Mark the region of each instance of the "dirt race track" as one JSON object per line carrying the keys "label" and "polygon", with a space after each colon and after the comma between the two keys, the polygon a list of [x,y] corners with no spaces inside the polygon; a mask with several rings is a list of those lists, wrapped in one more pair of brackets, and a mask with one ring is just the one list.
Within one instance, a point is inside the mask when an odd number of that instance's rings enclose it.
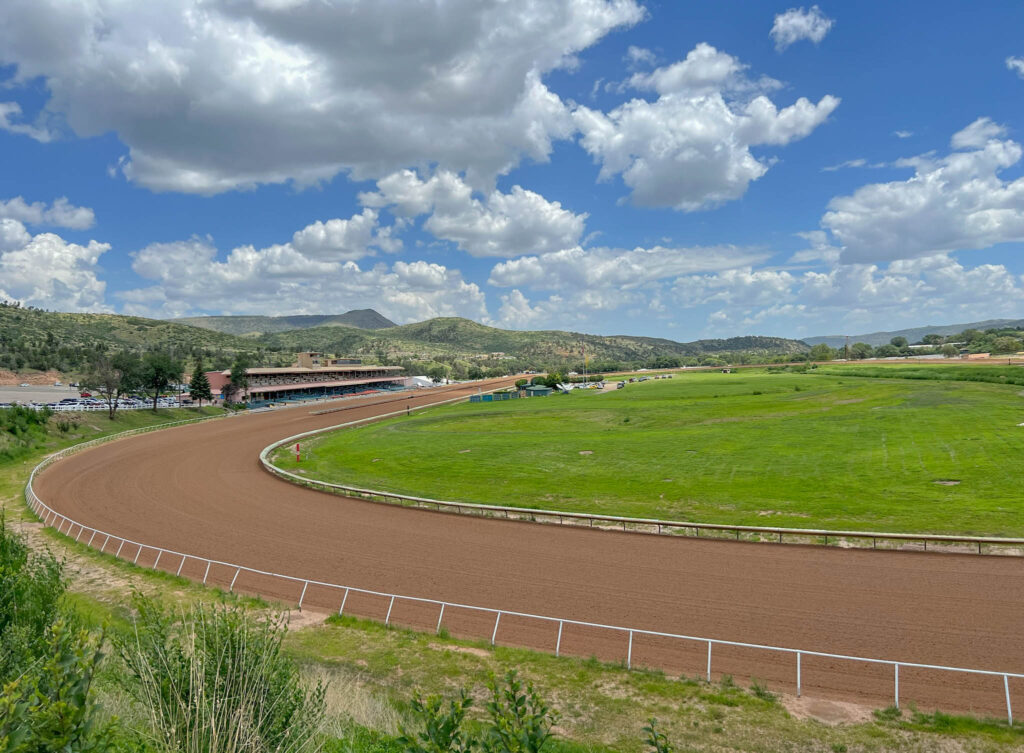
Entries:
{"label": "dirt race track", "polygon": [[[306,407],[240,416],[169,429],[99,446],[59,462],[39,475],[34,490],[52,508],[81,523],[150,545],[298,577],[399,594],[628,627],[866,657],[1021,673],[1024,669],[1024,558],[895,552],[699,540],[551,526],[451,515],[355,500],[297,487],[266,473],[257,462],[260,449],[285,436],[477,391],[475,386],[419,393],[396,403],[394,395],[348,401],[346,410],[314,417]],[[1003,677],[981,677],[902,668],[899,675],[901,703],[1006,717]],[[802,666],[804,694],[860,701],[880,708],[893,702],[893,671],[890,667],[803,656]],[[715,646],[713,673],[758,679],[775,691],[795,691],[794,656]],[[636,636],[632,663],[693,675],[704,673],[707,645]],[[566,626],[561,652],[624,662],[625,634]],[[503,617],[497,642],[553,651],[558,625]],[[302,585],[243,573],[235,588],[295,603]],[[451,634],[490,638],[494,616],[453,609],[444,613]],[[393,623],[433,630],[439,614],[435,606],[397,602],[391,617]],[[383,620],[389,600],[352,593],[344,612]],[[343,592],[310,586],[305,606],[337,611]],[[1024,712],[1024,680],[1009,680],[1014,703]],[[226,586],[235,571],[214,566],[209,581]],[[202,580],[204,567],[190,559],[181,574]],[[159,565],[173,572],[181,560],[168,558]],[[155,555],[146,552],[138,564],[152,566]]]}

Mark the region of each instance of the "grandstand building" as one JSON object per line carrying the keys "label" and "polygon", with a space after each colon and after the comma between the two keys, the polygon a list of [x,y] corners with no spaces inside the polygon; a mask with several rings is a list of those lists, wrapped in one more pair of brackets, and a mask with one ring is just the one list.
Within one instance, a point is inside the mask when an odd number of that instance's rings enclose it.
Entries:
{"label": "grandstand building", "polygon": [[[331,397],[405,388],[407,380],[395,374],[402,369],[397,366],[364,365],[357,359],[330,358],[321,353],[308,352],[300,354],[295,365],[288,367],[266,368],[251,368],[247,370],[249,384],[248,401],[253,405]],[[224,399],[224,386],[230,382],[230,370],[205,372],[216,399]],[[245,395],[235,395],[233,400],[243,400]]]}

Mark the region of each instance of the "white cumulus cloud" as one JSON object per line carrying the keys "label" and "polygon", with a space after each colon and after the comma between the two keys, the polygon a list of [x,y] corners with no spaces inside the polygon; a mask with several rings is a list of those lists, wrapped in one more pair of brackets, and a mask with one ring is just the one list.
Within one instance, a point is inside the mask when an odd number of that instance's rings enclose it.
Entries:
{"label": "white cumulus cloud", "polygon": [[1006,58],[1005,63],[1008,69],[1016,73],[1019,77],[1024,78],[1024,57],[1017,57],[1011,56]]}
{"label": "white cumulus cloud", "polygon": [[843,262],[871,262],[911,258],[958,250],[981,249],[1000,243],[1024,240],[1024,178],[1008,181],[1001,178],[999,173],[1017,164],[1024,153],[1019,143],[1001,138],[1006,130],[986,118],[980,118],[952,137],[953,152],[942,158],[927,156],[904,160],[900,164],[913,167],[916,173],[908,180],[864,185],[851,195],[833,198],[821,222],[843,246]]}
{"label": "white cumulus cloud", "polygon": [[790,9],[783,13],[776,15],[770,34],[775,43],[776,49],[781,52],[794,43],[805,39],[817,44],[821,42],[834,24],[834,20],[825,16],[817,5],[813,5],[809,10],[803,7]]}
{"label": "white cumulus cloud", "polygon": [[59,197],[49,206],[44,202],[27,203],[20,195],[8,200],[0,200],[0,218],[7,218],[31,225],[49,225],[84,231],[95,224],[95,216],[92,209],[72,205],[66,197]]}
{"label": "white cumulus cloud", "polygon": [[763,92],[779,87],[774,79],[749,80],[739,60],[702,42],[679,63],[644,74],[635,74],[629,81],[634,88],[654,90],[659,96],[654,102],[636,98],[605,114],[580,105],[572,115],[582,135],[581,144],[601,166],[599,178],[606,181],[619,174],[631,191],[633,204],[652,207],[671,207],[683,211],[705,210],[742,196],[751,182],[766,174],[771,160],[757,158],[750,149],[766,145],[781,146],[806,136],[825,120],[839,104],[839,99],[827,94],[816,104],[803,97],[781,110]]}
{"label": "white cumulus cloud", "polygon": [[493,190],[480,199],[460,176],[442,169],[424,181],[415,171],[403,170],[377,181],[378,191],[360,194],[360,202],[369,207],[387,207],[398,216],[409,218],[430,214],[422,226],[437,238],[454,242],[461,249],[476,257],[509,257],[547,252],[574,246],[582,236],[587,215],[574,213],[534,192],[515,185],[509,193]]}
{"label": "white cumulus cloud", "polygon": [[[0,4],[0,63],[16,66],[12,86],[41,80],[50,96],[45,111],[84,138],[114,131],[129,151],[121,167],[127,177],[152,189],[208,194],[265,183],[314,183],[348,170],[356,179],[375,178],[404,167],[434,164],[466,174],[479,186],[526,158],[545,162],[555,140],[571,137],[572,123],[566,105],[543,84],[544,73],[573,64],[576,56],[611,31],[641,21],[646,11],[634,0],[454,0],[396,5],[378,0],[319,2],[248,0],[171,0],[155,3],[92,2],[87,0],[13,0]],[[19,111],[11,102],[0,107],[0,127],[40,138],[48,132],[18,121]]]}
{"label": "white cumulus cloud", "polygon": [[16,301],[40,308],[64,311],[110,311],[105,302],[105,282],[98,278],[100,257],[111,248],[109,244],[91,241],[86,245],[70,243],[52,232],[30,236],[22,224],[15,220],[0,220],[0,299]]}

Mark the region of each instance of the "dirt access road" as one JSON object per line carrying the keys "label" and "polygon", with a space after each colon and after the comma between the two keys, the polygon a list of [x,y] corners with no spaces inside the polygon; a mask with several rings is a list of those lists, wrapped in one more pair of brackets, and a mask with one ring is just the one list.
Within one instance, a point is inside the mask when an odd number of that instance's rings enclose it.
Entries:
{"label": "dirt access road", "polygon": [[[476,386],[434,389],[396,401],[394,395],[353,400],[341,411],[314,417],[306,406],[172,428],[104,445],[67,458],[40,474],[35,491],[54,509],[87,525],[147,544],[293,576],[399,594],[642,629],[875,658],[1024,673],[1024,560],[1014,557],[872,551],[675,538],[464,517],[349,499],[294,486],[265,472],[258,463],[259,450],[274,441],[301,432],[475,392]],[[900,701],[919,706],[1005,715],[1003,680],[903,668],[900,673]],[[893,668],[803,656],[802,671],[804,693],[886,706],[893,700]],[[713,674],[758,679],[773,689],[791,693],[795,687],[795,658],[789,655],[715,646]],[[704,674],[707,645],[636,636],[632,662],[691,675]],[[627,646],[625,634],[569,626],[562,638],[562,652],[623,662]],[[497,642],[553,650],[558,626],[503,617]],[[490,638],[494,616],[453,609],[445,612],[445,624],[453,634]],[[294,583],[245,574],[235,588],[295,602],[300,588]],[[438,617],[437,607],[398,602],[390,619],[395,623],[433,630]],[[345,612],[383,620],[389,600],[352,594]],[[304,604],[336,612],[342,592],[311,586]],[[1024,681],[1010,680],[1010,693],[1024,711]],[[213,567],[210,582],[226,585],[235,571]],[[201,580],[204,567],[190,559],[181,574]],[[166,558],[159,565],[173,571],[180,561]],[[138,564],[151,565],[155,556],[146,552]]]}

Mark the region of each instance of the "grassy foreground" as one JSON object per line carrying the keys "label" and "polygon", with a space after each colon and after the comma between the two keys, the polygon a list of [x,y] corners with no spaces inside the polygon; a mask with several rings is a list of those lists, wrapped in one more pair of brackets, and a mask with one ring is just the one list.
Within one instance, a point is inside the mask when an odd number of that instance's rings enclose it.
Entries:
{"label": "grassy foreground", "polygon": [[527,400],[447,406],[305,442],[302,462],[282,451],[275,460],[283,467],[320,479],[417,495],[471,502],[719,523],[1024,536],[1024,504],[1019,493],[1024,484],[1024,403],[1019,385],[900,377],[902,366],[871,370],[871,379],[853,378],[859,367],[847,367],[842,375],[776,370],[677,374],[674,379],[632,384],[610,394],[576,393]]}
{"label": "grassy foreground", "polygon": [[[410,724],[409,705],[414,695],[436,692],[453,694],[457,687],[467,686],[477,701],[475,714],[479,715],[487,675],[516,667],[525,678],[532,679],[562,716],[557,740],[544,749],[552,753],[591,753],[644,750],[641,729],[649,716],[657,716],[677,751],[732,751],[849,753],[895,751],[991,752],[1024,749],[1024,732],[1003,722],[906,711],[903,715],[825,704],[829,724],[805,716],[806,709],[771,694],[771,688],[740,688],[728,683],[710,684],[581,659],[555,657],[517,649],[490,649],[484,644],[420,634],[347,618],[320,621],[293,613],[299,620],[285,642],[286,652],[302,664],[308,677],[328,680],[327,704],[330,723],[325,750],[335,753],[400,753],[396,735],[400,724]],[[84,625],[115,638],[132,630],[132,591],[142,592],[173,609],[195,603],[229,602],[261,614],[272,607],[257,599],[238,598],[167,574],[150,572],[94,551],[52,531],[24,528],[36,548],[50,548],[66,561],[71,580],[67,603]],[[31,519],[20,494],[30,469],[46,452],[76,440],[66,436],[15,462],[0,463],[0,502],[9,519]],[[140,721],[140,710],[123,694],[123,669],[109,650],[94,688],[105,714],[122,718],[125,733]],[[170,411],[156,415],[136,413],[113,424],[93,415],[77,440],[153,422],[192,417]],[[122,734],[116,749],[141,753],[153,749],[141,741]]]}

